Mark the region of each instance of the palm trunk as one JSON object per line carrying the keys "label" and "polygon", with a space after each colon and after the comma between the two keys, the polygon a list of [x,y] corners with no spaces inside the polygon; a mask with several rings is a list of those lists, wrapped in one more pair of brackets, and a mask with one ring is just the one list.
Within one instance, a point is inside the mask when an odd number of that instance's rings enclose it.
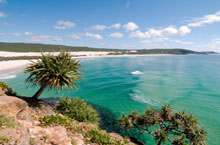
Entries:
{"label": "palm trunk", "polygon": [[35,94],[32,98],[37,99],[38,99],[39,95],[40,96],[47,86],[47,84],[45,84],[40,87],[40,88]]}
{"label": "palm trunk", "polygon": [[162,139],[160,139],[157,145],[161,145],[162,141]]}

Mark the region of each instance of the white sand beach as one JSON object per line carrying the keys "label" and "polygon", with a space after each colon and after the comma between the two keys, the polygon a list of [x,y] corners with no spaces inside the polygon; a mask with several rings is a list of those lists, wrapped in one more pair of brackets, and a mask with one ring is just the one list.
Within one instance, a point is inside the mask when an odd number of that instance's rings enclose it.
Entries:
{"label": "white sand beach", "polygon": [[[41,56],[42,53],[38,52],[12,52],[0,51],[0,57],[14,57],[29,56]],[[107,55],[112,52],[102,51],[94,51],[96,52],[92,51],[82,51],[80,52],[70,52],[71,55],[76,56],[96,56]],[[57,55],[60,53],[58,52],[43,52],[43,54],[48,54]]]}
{"label": "white sand beach", "polygon": [[[84,58],[101,57],[115,57],[132,56],[162,56],[171,55],[169,54],[155,54],[137,55],[110,55],[108,54],[113,52],[98,52],[86,51],[82,51],[80,52],[70,52],[70,54],[76,57],[72,57],[75,58]],[[15,70],[20,68],[25,67],[32,62],[29,61],[31,60],[11,60],[7,61],[0,61],[0,73],[4,71]],[[21,52],[23,53],[17,52],[12,52],[0,51],[0,57],[11,57],[28,56],[41,56],[41,53],[35,52]],[[50,54],[54,55],[58,55],[60,53],[58,52],[50,52]],[[44,52],[44,54],[49,54],[49,52]]]}

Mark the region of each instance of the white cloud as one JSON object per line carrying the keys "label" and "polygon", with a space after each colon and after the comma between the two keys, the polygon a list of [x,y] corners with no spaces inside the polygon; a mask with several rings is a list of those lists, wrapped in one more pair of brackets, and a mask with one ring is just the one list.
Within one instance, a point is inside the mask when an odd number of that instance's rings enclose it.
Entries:
{"label": "white cloud", "polygon": [[4,36],[4,37],[8,36],[12,36],[19,37],[23,35],[19,33],[13,33],[11,34],[0,34],[0,36]]}
{"label": "white cloud", "polygon": [[0,3],[7,3],[7,0],[0,0]]}
{"label": "white cloud", "polygon": [[122,26],[121,25],[120,23],[117,23],[110,26],[110,28],[113,28],[118,29]]}
{"label": "white cloud", "polygon": [[54,26],[54,29],[58,29],[62,30],[70,28],[75,26],[75,23],[74,23],[67,21],[63,21],[61,20],[56,23],[58,24]]}
{"label": "white cloud", "polygon": [[29,32],[24,32],[24,35],[29,36],[35,35],[33,33]]}
{"label": "white cloud", "polygon": [[60,41],[63,39],[61,37],[55,36],[41,35],[35,34],[31,32],[26,32],[22,35],[27,36],[30,38],[29,41],[34,42],[51,42],[56,41]]}
{"label": "white cloud", "polygon": [[144,33],[139,30],[136,31],[131,33],[130,36],[132,38],[149,38],[148,34],[146,33]]}
{"label": "white cloud", "polygon": [[[211,48],[217,49],[218,48],[219,49],[220,47],[220,38],[215,38],[217,39],[213,39],[210,43],[211,44],[209,44]],[[219,51],[219,50],[218,50],[218,51]]]}
{"label": "white cloud", "polygon": [[114,29],[118,29],[122,26],[121,25],[120,23],[115,23],[117,24],[113,24],[109,26],[103,25],[96,25],[91,27],[90,30],[102,30],[116,28]]}
{"label": "white cloud", "polygon": [[109,35],[111,36],[109,37],[117,38],[121,38],[125,35],[121,33],[113,33]]}
{"label": "white cloud", "polygon": [[128,22],[128,23],[123,25],[123,28],[127,31],[133,31],[139,28],[139,26],[133,22]]}
{"label": "white cloud", "polygon": [[6,17],[8,15],[2,12],[0,12],[0,18]]}
{"label": "white cloud", "polygon": [[103,38],[100,34],[86,33],[85,35],[86,37],[90,37],[95,39],[98,40],[102,40]]}
{"label": "white cloud", "polygon": [[107,29],[107,26],[103,25],[96,25],[92,27],[91,30],[102,30]]}
{"label": "white cloud", "polygon": [[158,43],[162,42],[167,41],[175,43],[184,44],[192,44],[192,42],[188,42],[180,40],[173,39],[165,37],[161,38],[157,38],[145,40],[140,41],[140,43],[145,43],[149,44],[154,43]]}
{"label": "white cloud", "polygon": [[189,27],[199,27],[204,25],[205,24],[211,24],[215,22],[220,22],[220,11],[218,11],[218,12],[214,14],[206,15],[200,18],[196,18],[194,21],[194,22],[188,24]]}
{"label": "white cloud", "polygon": [[82,34],[78,34],[72,33],[74,34],[69,35],[70,38],[75,39],[80,39],[82,36]]}
{"label": "white cloud", "polygon": [[33,35],[30,37],[30,41],[33,42],[47,42],[60,41],[63,39],[57,36],[53,36],[41,35]]}
{"label": "white cloud", "polygon": [[191,30],[186,26],[182,26],[178,29],[175,28],[171,26],[168,27],[163,29],[153,29],[153,28],[148,30],[147,32],[143,32],[139,31],[140,30],[131,33],[130,36],[132,38],[143,38],[141,39],[145,38],[160,37],[172,36],[177,35],[182,36],[187,34],[191,32]]}
{"label": "white cloud", "polygon": [[166,41],[170,39],[166,37],[164,38],[157,38],[149,40],[143,40],[139,42],[141,43],[156,43]]}
{"label": "white cloud", "polygon": [[181,26],[179,29],[179,35],[181,35],[182,36],[187,34],[191,32],[191,28],[190,30],[189,27],[185,26]]}

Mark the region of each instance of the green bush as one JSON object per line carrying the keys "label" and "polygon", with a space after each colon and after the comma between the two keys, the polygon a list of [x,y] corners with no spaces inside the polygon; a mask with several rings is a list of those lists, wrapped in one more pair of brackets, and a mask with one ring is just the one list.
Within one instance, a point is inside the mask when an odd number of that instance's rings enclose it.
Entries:
{"label": "green bush", "polygon": [[89,143],[96,143],[102,145],[121,145],[123,144],[121,140],[111,138],[107,133],[102,132],[98,130],[91,130],[85,134],[86,140]]}
{"label": "green bush", "polygon": [[58,104],[57,105],[57,110],[62,114],[67,116],[80,122],[84,122],[97,123],[100,121],[99,115],[97,111],[90,105],[89,105],[83,100],[79,98],[70,98],[64,97],[66,98],[61,98]]}
{"label": "green bush", "polygon": [[5,136],[0,136],[0,144],[7,143],[9,142],[9,138]]}
{"label": "green bush", "polygon": [[9,87],[5,82],[1,82],[0,80],[0,88],[2,89],[3,93],[6,93],[4,94],[9,95],[16,96],[16,92],[13,91],[11,87]]}

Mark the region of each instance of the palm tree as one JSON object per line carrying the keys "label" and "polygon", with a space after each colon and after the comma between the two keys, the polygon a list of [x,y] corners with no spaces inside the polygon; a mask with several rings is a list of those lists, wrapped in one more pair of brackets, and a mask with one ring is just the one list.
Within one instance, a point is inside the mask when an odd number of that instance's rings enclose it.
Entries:
{"label": "palm tree", "polygon": [[49,89],[56,88],[57,91],[61,89],[64,87],[68,90],[73,87],[76,88],[77,86],[77,81],[81,80],[80,74],[81,74],[79,71],[81,67],[78,61],[74,60],[71,56],[69,52],[61,51],[59,55],[56,56],[52,55],[46,55],[42,54],[42,56],[35,62],[31,61],[33,62],[26,68],[24,72],[26,73],[30,73],[30,76],[26,79],[26,83],[31,83],[34,85],[32,86],[40,85],[40,88],[35,94],[32,98],[33,98],[37,99],[45,89],[47,87],[49,87]]}

